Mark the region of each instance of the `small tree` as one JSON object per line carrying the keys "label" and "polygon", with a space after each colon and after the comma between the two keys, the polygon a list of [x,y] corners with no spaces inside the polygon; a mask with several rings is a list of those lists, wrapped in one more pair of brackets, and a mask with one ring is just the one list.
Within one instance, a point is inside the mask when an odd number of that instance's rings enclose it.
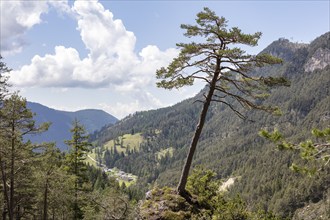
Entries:
{"label": "small tree", "polygon": [[261,35],[260,31],[254,34],[244,34],[239,28],[235,27],[227,30],[227,20],[223,17],[218,17],[214,12],[205,7],[203,11],[197,14],[196,25],[188,25],[184,24],[180,27],[186,31],[184,35],[190,38],[195,37],[205,38],[205,42],[179,43],[177,45],[181,50],[178,56],[170,63],[168,67],[163,67],[157,70],[157,78],[161,80],[157,84],[158,87],[169,89],[192,85],[195,79],[201,80],[205,82],[208,90],[204,96],[204,100],[200,100],[203,104],[202,110],[200,114],[200,118],[191,142],[188,155],[183,169],[178,187],[178,192],[181,196],[186,194],[185,188],[194,153],[205,122],[206,115],[211,102],[217,102],[226,105],[240,117],[244,119],[247,118],[235,106],[235,102],[248,109],[257,109],[272,112],[276,111],[277,107],[265,106],[258,100],[263,99],[269,95],[270,87],[278,85],[288,85],[288,82],[282,77],[271,77],[255,76],[250,73],[255,67],[262,67],[268,64],[280,64],[282,60],[268,54],[250,55],[241,49],[234,46],[238,44],[252,46],[256,46]]}
{"label": "small tree", "polygon": [[88,147],[90,144],[88,141],[88,136],[84,127],[79,123],[76,118],[73,123],[73,127],[71,130],[72,135],[72,139],[64,142],[71,147],[70,152],[67,156],[67,164],[66,168],[69,174],[72,174],[76,176],[74,187],[74,194],[75,200],[73,205],[74,211],[74,219],[82,219],[82,213],[80,208],[78,204],[78,191],[82,190],[83,184],[88,181],[86,174],[87,166],[85,163],[86,156],[88,151]]}
{"label": "small tree", "polygon": [[[34,168],[35,182],[35,190],[38,194],[38,200],[39,218],[42,218],[43,220],[47,220],[49,211],[50,208],[54,208],[53,204],[56,199],[54,195],[56,190],[55,185],[61,185],[61,193],[64,194],[65,184],[70,177],[62,177],[66,174],[60,168],[63,161],[63,157],[61,154],[60,150],[56,147],[54,143],[44,143],[40,145],[39,144],[38,149],[35,153],[35,159],[33,164]],[[66,204],[62,203],[62,208]],[[55,215],[53,212],[53,216]],[[55,205],[58,206],[58,204]]]}

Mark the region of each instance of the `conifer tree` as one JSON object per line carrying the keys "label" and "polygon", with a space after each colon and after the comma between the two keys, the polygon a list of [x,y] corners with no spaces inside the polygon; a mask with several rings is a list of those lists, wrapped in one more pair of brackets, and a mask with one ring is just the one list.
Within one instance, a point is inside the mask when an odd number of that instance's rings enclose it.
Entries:
{"label": "conifer tree", "polygon": [[[63,161],[63,157],[61,154],[60,150],[56,147],[54,143],[44,143],[39,145],[38,149],[35,153],[34,167],[35,183],[35,187],[39,197],[39,206],[38,206],[40,218],[44,220],[48,219],[49,208],[54,209],[54,205],[59,206],[55,203],[58,198],[55,196],[57,192],[56,185],[61,185],[61,191],[64,195],[64,193],[65,185],[69,179],[69,177],[66,178],[65,173],[60,168]],[[65,203],[62,203],[62,206],[65,206]],[[52,214],[55,216],[55,213]]]}
{"label": "conifer tree", "polygon": [[188,155],[183,169],[178,187],[178,193],[181,195],[186,195],[186,184],[194,153],[205,122],[206,116],[211,102],[217,102],[227,106],[237,114],[241,118],[245,119],[246,117],[243,113],[235,107],[237,103],[244,108],[249,109],[257,109],[272,112],[279,110],[275,107],[262,105],[262,100],[269,95],[270,87],[289,84],[283,77],[274,77],[258,76],[251,74],[251,70],[257,67],[262,67],[269,64],[280,64],[282,60],[268,54],[250,55],[236,45],[256,46],[262,33],[258,32],[251,34],[244,34],[238,27],[227,28],[227,20],[223,17],[219,17],[207,7],[203,11],[197,14],[196,25],[190,25],[184,24],[180,27],[185,30],[185,36],[189,38],[193,37],[197,37],[197,41],[189,43],[178,43],[177,45],[180,49],[180,53],[167,67],[163,67],[157,70],[158,86],[166,89],[170,89],[193,85],[195,80],[201,80],[205,82],[207,87],[203,100],[199,100],[203,105],[200,115],[199,121],[191,142]]}
{"label": "conifer tree", "polygon": [[73,123],[73,127],[71,130],[72,135],[72,139],[64,142],[71,147],[69,154],[67,155],[66,164],[66,169],[70,175],[72,173],[75,177],[74,190],[74,194],[75,200],[73,205],[74,213],[74,219],[83,219],[83,214],[81,209],[79,206],[78,196],[78,192],[83,189],[83,184],[88,181],[86,174],[87,166],[85,162],[86,157],[90,144],[88,141],[88,136],[84,127],[79,123],[76,118]]}
{"label": "conifer tree", "polygon": [[[7,82],[8,78],[3,75],[11,71],[10,70],[2,60],[2,56],[0,54],[0,109],[4,108],[3,107],[3,102],[6,95],[8,91],[7,88],[8,86]],[[2,196],[1,203],[5,206],[3,207],[2,206],[3,213],[2,211],[2,216],[6,216],[7,210],[7,208],[5,207],[6,204],[4,202],[6,198],[6,195],[3,194]],[[2,165],[2,160],[3,155],[2,154],[4,146],[4,140],[1,139],[1,135],[0,137],[0,165]],[[7,192],[7,187],[8,186],[4,185],[2,187],[2,193]],[[3,117],[0,110],[0,121],[4,120],[3,119]]]}
{"label": "conifer tree", "polygon": [[269,132],[263,129],[259,133],[259,135],[267,139],[276,144],[278,149],[282,151],[284,150],[293,151],[299,152],[301,159],[312,162],[318,162],[316,166],[310,164],[304,165],[300,165],[293,163],[290,168],[296,172],[306,173],[310,175],[314,174],[314,173],[323,169],[330,164],[330,129],[329,127],[322,130],[318,129],[313,129],[311,133],[313,136],[314,140],[310,139],[299,143],[293,143],[284,138],[282,134],[275,128],[273,132]]}
{"label": "conifer tree", "polygon": [[48,124],[44,124],[38,127],[33,119],[33,114],[26,106],[26,100],[18,95],[16,92],[8,98],[5,98],[0,109],[1,120],[0,123],[0,140],[1,144],[0,159],[0,165],[2,184],[2,188],[6,210],[3,205],[3,218],[8,214],[9,219],[20,219],[23,214],[23,210],[27,211],[32,208],[31,200],[34,195],[30,192],[29,188],[31,183],[31,165],[33,162],[33,150],[37,147],[29,141],[25,142],[22,138],[26,135],[39,133],[47,129],[49,125]]}

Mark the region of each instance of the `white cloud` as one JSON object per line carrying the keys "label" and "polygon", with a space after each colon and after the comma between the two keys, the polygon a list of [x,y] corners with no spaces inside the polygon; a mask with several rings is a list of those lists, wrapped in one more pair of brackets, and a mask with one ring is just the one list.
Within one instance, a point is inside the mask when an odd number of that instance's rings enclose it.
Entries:
{"label": "white cloud", "polygon": [[108,112],[119,119],[121,119],[129,114],[130,114],[136,111],[140,106],[139,102],[136,100],[133,102],[128,103],[118,102],[113,105],[114,104],[101,103],[99,104],[99,108],[107,112]]}
{"label": "white cloud", "polygon": [[115,104],[111,104],[103,103],[99,104],[99,107],[105,111],[108,112],[118,118],[121,119],[126,116],[135,112],[138,110],[140,111],[153,109],[163,107],[165,106],[161,103],[162,102],[153,96],[153,95],[146,91],[142,90],[141,90],[134,94],[134,101],[128,102],[116,102]]}
{"label": "white cloud", "polygon": [[161,101],[150,92],[146,89],[136,89],[134,93],[130,93],[130,95],[127,95],[127,93],[118,93],[118,97],[115,102],[114,100],[107,103],[101,102],[103,103],[98,104],[99,108],[114,115],[115,116],[120,119],[124,117],[137,111],[141,111],[160,108],[166,106]]}
{"label": "white cloud", "polygon": [[73,8],[77,15],[78,28],[77,28],[80,32],[82,40],[90,51],[90,55],[93,60],[103,55],[107,55],[107,58],[120,60],[129,58],[132,59],[136,59],[135,55],[133,51],[135,44],[136,39],[133,33],[126,30],[121,20],[118,19],[114,20],[113,15],[109,10],[105,10],[102,4],[96,2],[76,1]]}
{"label": "white cloud", "polygon": [[48,105],[47,107],[58,110],[62,111],[73,112],[80,111],[78,110],[90,109],[90,107],[86,105],[82,105],[78,106],[70,107],[62,105]]}
{"label": "white cloud", "polygon": [[41,85],[45,87],[49,86],[52,87],[61,86],[59,87],[71,86],[72,80],[72,73],[75,67],[81,63],[78,52],[73,48],[66,48],[62,46],[56,46],[54,55],[46,54],[43,58],[38,55],[34,56],[32,60],[30,65],[26,65],[22,67],[19,71],[14,71],[10,74],[10,78],[11,82],[19,86],[28,87],[36,86]]}
{"label": "white cloud", "polygon": [[48,0],[48,4],[56,9],[58,14],[61,15],[65,15],[63,14],[69,15],[73,15],[72,12],[72,11],[68,3],[68,0],[55,0],[57,1],[52,0]]}
{"label": "white cloud", "polygon": [[[158,47],[149,45],[142,49],[140,53],[134,53],[136,38],[133,32],[127,31],[122,21],[114,18],[113,14],[108,10],[104,9],[101,3],[94,1],[76,1],[72,7],[71,12],[75,15],[77,22],[77,28],[80,32],[81,38],[89,52],[86,58],[80,59],[78,50],[71,48],[66,48],[62,46],[56,46],[54,54],[47,54],[43,57],[36,55],[33,57],[30,64],[24,66],[20,69],[12,72],[10,82],[16,86],[57,87],[113,87],[121,91],[136,91],[141,89],[154,83],[156,69],[168,64],[178,52],[176,49],[169,49],[165,51],[160,51]],[[58,8],[66,8],[63,10],[68,11],[66,7],[62,7],[58,6]]]}
{"label": "white cloud", "polygon": [[0,1],[1,10],[0,17],[1,22],[0,31],[0,40],[1,55],[5,57],[16,54],[22,52],[24,45],[25,47],[28,43],[25,38],[26,32],[34,26],[43,22],[40,15],[48,13],[49,9],[49,5],[56,9],[59,14],[72,14],[70,6],[68,4],[68,0],[59,0],[29,1],[23,0],[25,1]]}
{"label": "white cloud", "polygon": [[1,28],[0,35],[1,43],[0,41],[1,55],[4,56],[8,56],[22,51],[23,47],[27,44],[24,38],[24,35],[26,31],[35,25],[41,23],[41,19],[40,17],[42,13],[47,13],[48,9],[47,2],[45,1],[0,1],[1,11]]}
{"label": "white cloud", "polygon": [[25,88],[29,87],[42,88],[55,88],[67,93],[72,88],[106,88],[112,91],[108,96],[114,95],[125,96],[125,100],[119,101],[114,101],[115,104],[99,104],[102,109],[111,113],[120,118],[125,116],[138,110],[147,110],[162,107],[165,105],[149,92],[151,87],[155,87],[155,75],[156,69],[166,65],[178,54],[178,50],[171,48],[163,51],[154,45],[148,45],[136,54],[135,50],[136,38],[133,32],[128,31],[121,20],[115,19],[113,13],[105,9],[100,2],[94,1],[75,1],[71,8],[66,2],[56,4],[50,3],[49,5],[59,11],[71,15],[65,19],[72,18],[77,21],[77,29],[80,33],[81,39],[88,51],[87,56],[81,57],[77,48],[65,47],[60,45],[55,47],[53,52],[42,56],[36,55],[32,58],[30,64],[25,65],[18,69],[11,72],[10,77],[10,83],[18,87]]}

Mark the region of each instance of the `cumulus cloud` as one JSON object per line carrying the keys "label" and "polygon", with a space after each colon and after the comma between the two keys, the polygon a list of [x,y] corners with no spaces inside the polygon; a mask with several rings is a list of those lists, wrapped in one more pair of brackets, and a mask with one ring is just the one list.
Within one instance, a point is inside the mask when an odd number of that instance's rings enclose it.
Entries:
{"label": "cumulus cloud", "polygon": [[133,33],[126,30],[121,20],[118,19],[114,20],[113,15],[109,10],[105,10],[103,6],[99,3],[95,2],[90,2],[76,1],[73,8],[77,15],[78,29],[80,32],[82,40],[90,51],[90,56],[93,58],[97,58],[105,54],[109,58],[115,58],[119,59],[130,58],[136,59],[133,51],[135,44],[136,39]]}
{"label": "cumulus cloud", "polygon": [[52,0],[48,0],[48,4],[56,9],[57,13],[61,15],[73,15],[72,12],[72,10],[68,3],[69,0],[55,0],[57,1]]}
{"label": "cumulus cloud", "polygon": [[26,31],[35,25],[40,23],[41,19],[40,17],[42,13],[47,13],[48,9],[47,3],[44,1],[0,1],[1,11],[1,27],[0,36],[1,40],[0,44],[1,52],[2,56],[6,56],[21,52],[24,46],[27,44],[24,38],[24,35]]}
{"label": "cumulus cloud", "polygon": [[121,119],[130,114],[134,112],[141,107],[138,101],[139,100],[136,100],[133,102],[128,103],[118,102],[114,104],[101,103],[99,104],[99,108],[107,112],[108,112],[114,116],[119,119]]}
{"label": "cumulus cloud", "polygon": [[38,55],[34,56],[32,60],[30,65],[26,65],[22,67],[19,71],[12,71],[10,80],[14,83],[21,84],[26,87],[31,87],[36,85],[36,83],[39,83],[46,87],[70,87],[72,82],[72,76],[71,72],[81,63],[77,50],[73,48],[66,48],[62,46],[56,46],[54,55],[46,54],[43,58]]}
{"label": "cumulus cloud", "polygon": [[150,93],[143,90],[140,90],[135,93],[134,98],[133,96],[134,101],[126,102],[117,102],[114,104],[100,103],[99,106],[102,109],[107,112],[109,112],[118,118],[121,119],[129,114],[136,112],[138,110],[140,111],[164,107],[160,100],[155,97]]}
{"label": "cumulus cloud", "polygon": [[[110,11],[105,9],[101,3],[94,1],[76,1],[69,12],[74,14],[77,21],[77,29],[80,33],[82,41],[89,52],[87,56],[83,58],[79,58],[79,52],[73,48],[66,48],[62,46],[56,46],[54,54],[47,54],[43,57],[37,55],[32,58],[31,63],[11,73],[11,83],[17,86],[56,87],[89,87],[94,88],[109,87],[113,87],[121,91],[137,91],[154,82],[156,69],[162,66],[167,65],[178,52],[175,48],[162,51],[156,46],[149,45],[144,48],[138,53],[134,52],[136,40],[134,33],[127,30],[120,19],[114,19],[114,15]],[[69,11],[67,8],[62,5],[57,7]]]}
{"label": "cumulus cloud", "polygon": [[50,1],[0,1],[1,11],[0,16],[1,20],[0,33],[0,40],[1,55],[5,57],[19,53],[24,49],[22,48],[29,43],[25,40],[25,33],[34,26],[38,24],[42,23],[41,15],[48,13],[49,9],[49,5],[56,9],[59,13],[72,14],[71,9],[68,4],[68,0],[60,0],[54,1],[48,0]]}
{"label": "cumulus cloud", "polygon": [[[18,69],[11,72],[10,77],[10,83],[23,89],[28,87],[65,89],[65,91],[71,88],[102,88],[111,89],[112,94],[118,93],[121,96],[126,96],[125,100],[111,104],[102,103],[100,106],[103,110],[110,112],[120,118],[125,116],[138,110],[145,110],[163,107],[162,102],[149,92],[155,84],[155,71],[162,66],[165,66],[180,52],[176,49],[172,48],[165,50],[160,50],[156,45],[147,45],[137,53],[135,50],[136,38],[133,32],[126,30],[124,23],[119,19],[116,20],[112,12],[104,8],[102,4],[96,1],[75,1],[72,6],[68,5],[67,1],[51,1],[47,4],[41,4],[43,5],[36,14],[35,21],[31,17],[31,21],[21,26],[26,28],[19,33],[23,33],[30,27],[41,22],[40,17],[41,13],[45,13],[53,7],[57,10],[59,15],[62,13],[71,15],[68,18],[76,20],[81,39],[88,52],[86,56],[82,57],[79,51],[79,48],[67,47],[59,45],[55,47],[53,51],[41,56],[36,54],[32,59],[30,63],[23,66]],[[21,34],[20,39],[24,40]]]}

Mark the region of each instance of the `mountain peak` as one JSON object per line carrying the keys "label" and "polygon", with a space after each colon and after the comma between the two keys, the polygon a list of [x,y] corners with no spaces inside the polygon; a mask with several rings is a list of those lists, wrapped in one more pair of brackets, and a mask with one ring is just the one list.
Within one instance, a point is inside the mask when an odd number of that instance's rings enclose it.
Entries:
{"label": "mountain peak", "polygon": [[301,43],[296,43],[292,42],[287,39],[283,38],[281,38],[273,42],[260,53],[268,53],[272,55],[280,58],[286,61],[291,61],[297,51],[298,50],[302,49],[307,48],[309,44]]}

